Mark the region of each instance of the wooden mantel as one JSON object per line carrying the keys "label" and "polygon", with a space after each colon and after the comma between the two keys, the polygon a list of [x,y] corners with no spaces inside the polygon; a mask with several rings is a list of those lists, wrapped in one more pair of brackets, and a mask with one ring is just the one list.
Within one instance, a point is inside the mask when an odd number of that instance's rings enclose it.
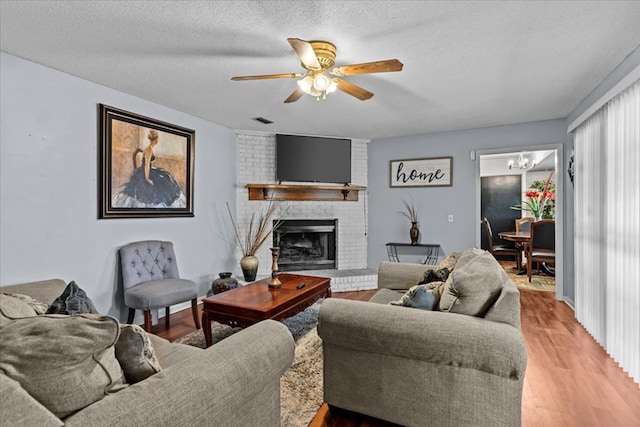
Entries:
{"label": "wooden mantel", "polygon": [[292,201],[358,201],[358,191],[367,188],[362,186],[312,185],[295,185],[273,184],[247,184],[249,196],[249,200],[269,200]]}

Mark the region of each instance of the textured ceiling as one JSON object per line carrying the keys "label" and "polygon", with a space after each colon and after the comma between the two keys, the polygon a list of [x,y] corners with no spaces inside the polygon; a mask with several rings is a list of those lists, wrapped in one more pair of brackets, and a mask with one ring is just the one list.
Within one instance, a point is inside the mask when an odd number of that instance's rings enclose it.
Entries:
{"label": "textured ceiling", "polygon": [[[0,1],[0,49],[5,52],[234,129],[268,131],[371,139],[533,121],[566,117],[640,42],[640,1],[451,1],[86,1]],[[307,95],[292,105],[282,103],[297,85],[293,79],[232,82],[231,76],[297,72],[303,69],[287,41],[287,37],[328,40],[338,46],[336,65],[342,65],[396,58],[405,64],[402,72],[344,77],[376,94],[371,100],[360,101],[342,92],[331,93],[323,103]],[[260,116],[275,122],[269,126],[251,119]]]}

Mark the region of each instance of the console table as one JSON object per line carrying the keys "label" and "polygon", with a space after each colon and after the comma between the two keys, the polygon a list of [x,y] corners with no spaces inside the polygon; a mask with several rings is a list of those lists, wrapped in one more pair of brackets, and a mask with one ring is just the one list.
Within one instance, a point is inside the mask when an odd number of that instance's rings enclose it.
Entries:
{"label": "console table", "polygon": [[398,253],[398,249],[401,248],[401,251],[408,252],[407,248],[414,248],[416,249],[409,252],[417,253],[425,257],[423,264],[436,265],[438,258],[441,255],[442,249],[440,244],[435,244],[425,243],[413,245],[410,243],[395,243],[391,242],[386,244],[389,261],[394,262],[401,262]]}

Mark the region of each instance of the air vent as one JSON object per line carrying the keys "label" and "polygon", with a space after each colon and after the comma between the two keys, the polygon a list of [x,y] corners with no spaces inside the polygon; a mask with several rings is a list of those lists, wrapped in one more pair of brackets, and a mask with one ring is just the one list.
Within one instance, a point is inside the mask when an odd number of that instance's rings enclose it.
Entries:
{"label": "air vent", "polygon": [[252,119],[260,122],[264,124],[271,124],[274,122],[262,117],[256,117]]}

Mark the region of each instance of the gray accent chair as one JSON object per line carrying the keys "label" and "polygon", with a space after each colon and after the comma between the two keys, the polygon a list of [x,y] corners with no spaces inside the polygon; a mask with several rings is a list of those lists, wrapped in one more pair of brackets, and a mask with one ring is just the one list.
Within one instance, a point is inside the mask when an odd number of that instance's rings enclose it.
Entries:
{"label": "gray accent chair", "polygon": [[135,315],[135,310],[142,310],[144,314],[144,329],[149,332],[151,328],[151,310],[165,307],[165,325],[169,328],[170,306],[181,303],[191,301],[193,317],[197,329],[201,329],[197,305],[197,284],[193,281],[180,278],[173,244],[167,241],[148,240],[129,243],[119,249],[124,292],[124,301],[129,310],[127,323],[132,323]]}

